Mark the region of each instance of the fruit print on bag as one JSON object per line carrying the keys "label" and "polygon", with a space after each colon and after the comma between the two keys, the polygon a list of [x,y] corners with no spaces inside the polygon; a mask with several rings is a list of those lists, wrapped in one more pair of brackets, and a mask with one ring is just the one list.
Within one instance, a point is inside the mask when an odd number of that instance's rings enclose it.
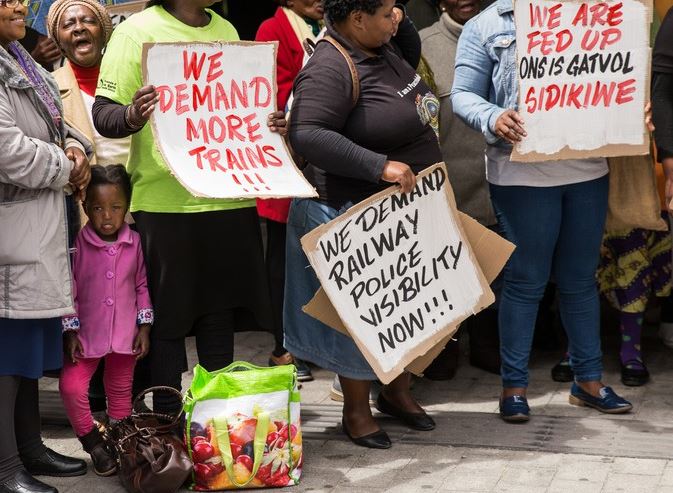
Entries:
{"label": "fruit print on bag", "polygon": [[289,473],[302,467],[302,441],[297,425],[281,420],[269,421],[267,430],[263,456],[257,471],[253,478],[248,482],[252,475],[255,456],[254,451],[254,439],[258,422],[258,418],[237,414],[226,419],[226,431],[219,428],[218,418],[214,418],[202,424],[192,421],[190,428],[190,451],[194,466],[194,490],[203,491],[233,489],[238,488],[230,479],[224,465],[221,449],[222,443],[217,439],[227,433],[232,456],[234,477],[237,483],[247,483],[244,487],[283,487],[296,484],[294,477],[299,475]]}
{"label": "fruit print on bag", "polygon": [[303,464],[303,455],[299,411],[299,396],[297,392],[284,390],[250,395],[240,395],[226,399],[216,398],[191,400],[186,406],[187,416],[186,444],[194,465],[192,489],[198,491],[209,491],[248,488],[286,487],[298,484]]}

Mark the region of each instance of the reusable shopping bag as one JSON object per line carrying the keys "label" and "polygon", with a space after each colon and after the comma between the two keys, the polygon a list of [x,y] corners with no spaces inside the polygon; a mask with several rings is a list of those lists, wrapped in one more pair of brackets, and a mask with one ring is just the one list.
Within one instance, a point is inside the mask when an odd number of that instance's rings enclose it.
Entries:
{"label": "reusable shopping bag", "polygon": [[642,156],[631,156],[608,158],[609,170],[609,190],[608,209],[605,229],[607,233],[620,232],[636,228],[660,231],[664,231],[668,229],[666,222],[661,217],[660,201],[657,188],[653,158],[649,155]]}
{"label": "reusable shopping bag", "polygon": [[185,399],[186,426],[185,435],[187,448],[194,465],[192,489],[202,491],[263,487],[283,487],[299,484],[303,460],[300,421],[300,400],[297,388],[296,367],[288,365],[265,368],[257,367],[245,362],[236,362],[220,371],[209,372],[197,364],[194,370],[194,378]]}

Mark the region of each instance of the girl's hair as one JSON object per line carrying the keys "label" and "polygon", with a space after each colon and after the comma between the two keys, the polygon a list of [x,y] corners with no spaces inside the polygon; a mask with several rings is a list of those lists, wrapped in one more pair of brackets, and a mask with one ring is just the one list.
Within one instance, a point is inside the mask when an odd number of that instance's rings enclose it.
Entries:
{"label": "girl's hair", "polygon": [[97,165],[91,166],[91,179],[89,184],[89,188],[99,185],[114,185],[119,186],[126,198],[128,203],[130,203],[131,197],[131,185],[130,178],[125,169],[124,165],[119,164],[105,166]]}
{"label": "girl's hair", "polygon": [[346,19],[352,11],[361,11],[371,15],[375,13],[377,9],[383,5],[383,0],[323,0],[323,7],[326,15],[330,21],[337,23]]}

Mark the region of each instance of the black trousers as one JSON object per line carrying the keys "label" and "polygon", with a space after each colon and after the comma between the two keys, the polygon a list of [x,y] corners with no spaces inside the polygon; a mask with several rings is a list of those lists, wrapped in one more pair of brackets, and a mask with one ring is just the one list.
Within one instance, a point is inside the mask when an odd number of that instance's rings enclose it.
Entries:
{"label": "black trousers", "polygon": [[274,322],[274,334],[275,347],[273,352],[275,356],[282,356],[286,351],[283,344],[284,335],[283,330],[283,311],[284,295],[285,273],[285,245],[287,228],[285,223],[275,221],[266,219],[266,227],[267,239],[265,257],[265,261],[269,285],[272,310]]}
{"label": "black trousers", "polygon": [[0,483],[12,478],[17,471],[23,468],[20,457],[28,458],[39,457],[46,449],[41,437],[38,391],[38,380],[16,376],[4,376],[0,377],[0,425],[2,429],[0,433]]}
{"label": "black trousers", "polygon": [[[233,362],[234,349],[234,317],[233,310],[227,310],[222,312],[203,316],[196,323],[191,332],[195,338],[199,364],[209,371],[220,370]],[[150,333],[155,335],[151,340],[150,361],[150,369],[152,385],[157,386],[167,386],[181,390],[181,375],[187,368],[187,364],[184,338],[174,339],[162,339],[155,336],[161,334],[161,330],[154,330]],[[156,394],[153,399],[154,410],[162,413],[173,414],[178,412],[181,406],[181,401],[169,394]]]}

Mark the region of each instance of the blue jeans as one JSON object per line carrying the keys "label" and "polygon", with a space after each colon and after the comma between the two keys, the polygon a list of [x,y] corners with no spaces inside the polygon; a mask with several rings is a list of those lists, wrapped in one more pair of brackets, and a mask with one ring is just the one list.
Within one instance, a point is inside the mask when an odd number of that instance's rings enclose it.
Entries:
{"label": "blue jeans", "polygon": [[570,360],[577,382],[600,380],[602,369],[600,339],[599,299],[595,277],[607,208],[608,180],[607,176],[581,183],[552,187],[504,186],[490,185],[491,197],[503,235],[517,246],[504,271],[503,286],[499,309],[499,320],[502,364],[501,373],[504,388],[528,387],[528,365],[538,306],[551,275],[558,286],[560,304],[559,309],[569,342]]}

